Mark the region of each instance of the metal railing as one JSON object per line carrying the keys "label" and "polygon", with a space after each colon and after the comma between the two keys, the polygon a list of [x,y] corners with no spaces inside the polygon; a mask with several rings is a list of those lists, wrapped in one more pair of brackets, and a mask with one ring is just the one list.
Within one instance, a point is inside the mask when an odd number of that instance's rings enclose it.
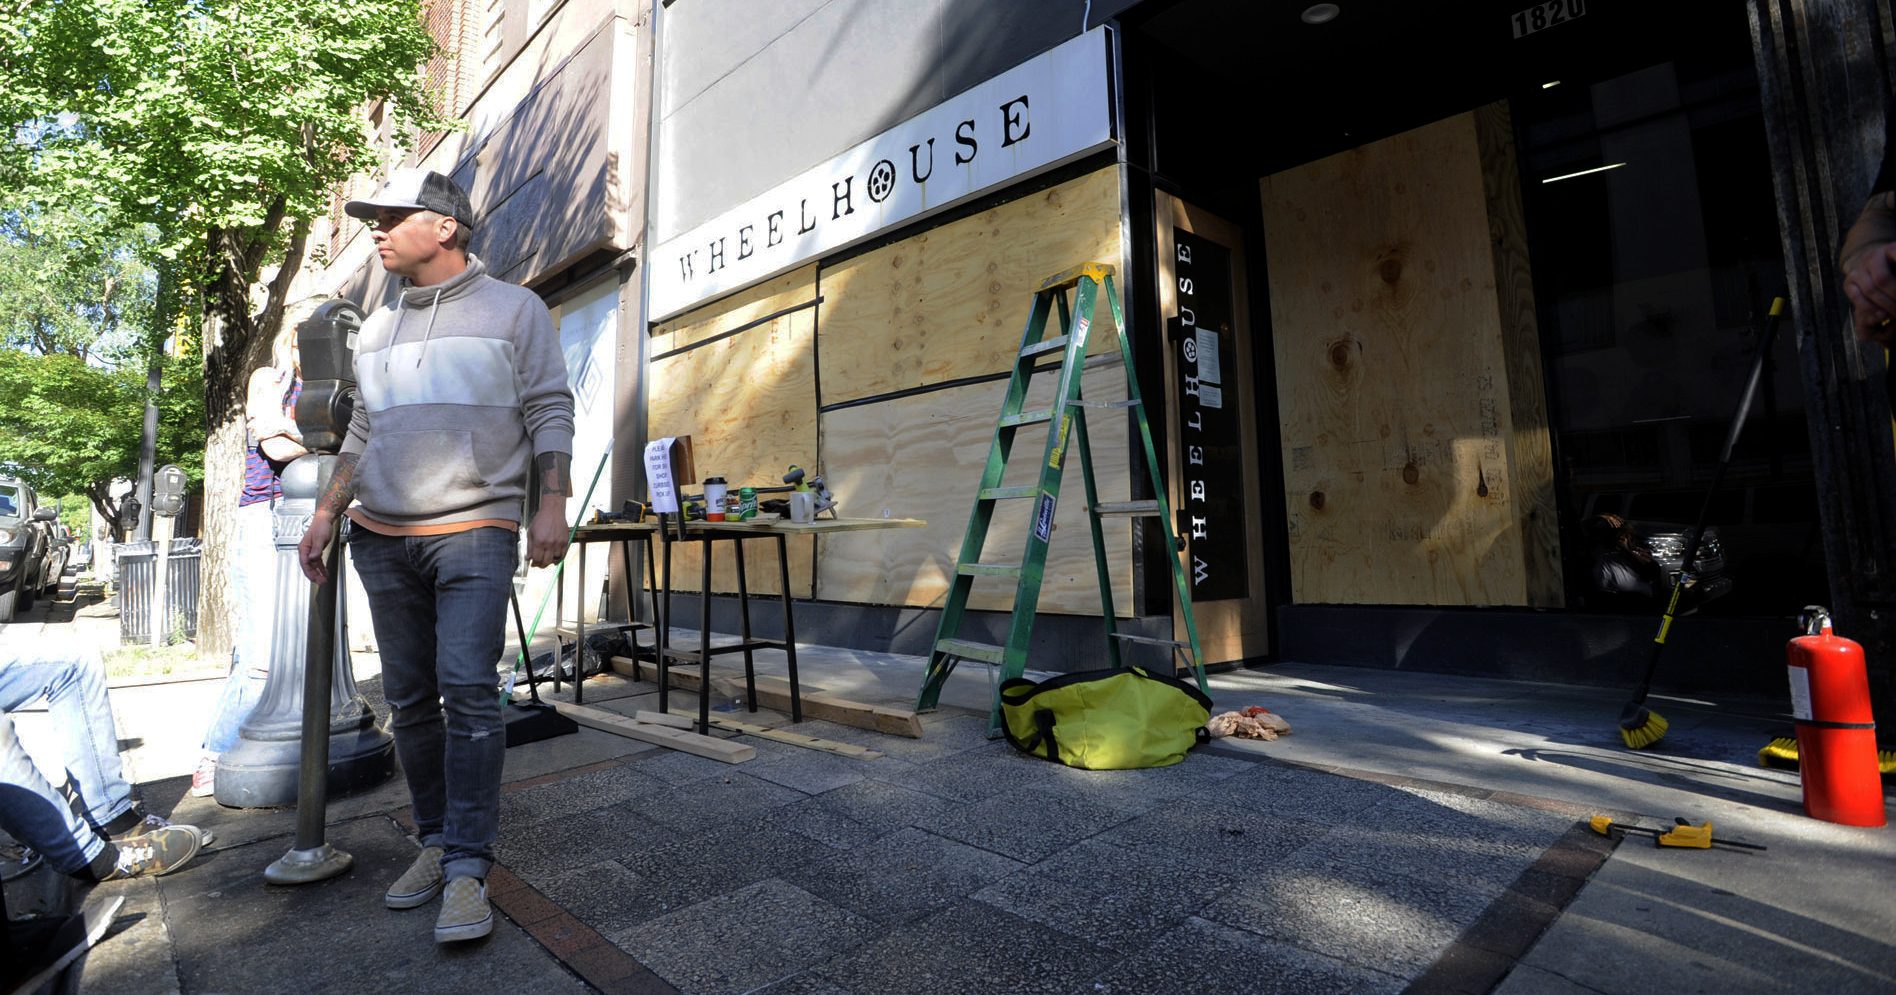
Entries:
{"label": "metal railing", "polygon": [[162,611],[154,612],[153,602],[156,584],[156,543],[151,541],[122,543],[116,547],[120,614],[121,643],[132,644],[151,643],[154,621],[158,624],[159,642],[168,642],[195,639],[197,633],[201,558],[201,540],[195,538],[171,539],[166,558],[166,602]]}

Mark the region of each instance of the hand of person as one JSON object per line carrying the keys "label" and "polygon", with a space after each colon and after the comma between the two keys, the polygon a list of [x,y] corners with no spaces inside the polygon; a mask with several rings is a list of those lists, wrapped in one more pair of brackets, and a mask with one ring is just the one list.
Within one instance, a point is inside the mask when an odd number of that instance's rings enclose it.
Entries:
{"label": "hand of person", "polygon": [[1854,328],[1859,339],[1873,341],[1889,348],[1896,330],[1896,273],[1896,241],[1871,244],[1861,252],[1845,274],[1844,289],[1853,306]]}
{"label": "hand of person", "polygon": [[324,561],[326,552],[335,532],[335,523],[331,514],[320,510],[312,518],[308,529],[298,545],[298,561],[305,576],[314,583],[321,584],[326,582],[328,578]]}
{"label": "hand of person", "polygon": [[566,553],[569,534],[568,526],[566,522],[564,498],[543,495],[542,502],[531,523],[528,535],[528,562],[533,567],[550,566],[560,561]]}

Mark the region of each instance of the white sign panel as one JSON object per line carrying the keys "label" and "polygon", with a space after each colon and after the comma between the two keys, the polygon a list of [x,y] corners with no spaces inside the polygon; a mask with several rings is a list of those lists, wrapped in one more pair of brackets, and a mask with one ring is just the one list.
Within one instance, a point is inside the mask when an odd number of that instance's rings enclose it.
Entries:
{"label": "white sign panel", "polygon": [[678,496],[669,454],[676,437],[667,437],[648,442],[644,452],[648,485],[652,495],[652,510],[657,513],[672,514],[679,512]]}
{"label": "white sign panel", "polygon": [[1113,141],[1106,28],[1097,28],[910,119],[709,222],[658,245],[650,254],[651,320],[663,320],[701,302],[789,270],[812,259],[1109,145]]}

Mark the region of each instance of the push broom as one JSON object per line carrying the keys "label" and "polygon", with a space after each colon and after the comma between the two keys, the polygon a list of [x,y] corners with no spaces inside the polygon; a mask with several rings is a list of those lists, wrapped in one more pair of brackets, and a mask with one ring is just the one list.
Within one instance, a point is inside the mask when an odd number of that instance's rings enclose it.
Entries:
{"label": "push broom", "polygon": [[1709,518],[1712,501],[1724,477],[1769,357],[1786,304],[1785,298],[1773,299],[1758,351],[1694,526],[1688,536],[1681,560],[1649,654],[1644,678],[1636,694],[1622,709],[1619,724],[1620,735],[1628,748],[1644,749],[1658,742],[1666,733],[1669,723],[1646,705],[1653,679],[1688,577],[1692,570]]}
{"label": "push broom", "polygon": [[[501,703],[513,706],[505,714],[506,746],[513,747],[575,732],[579,728],[574,721],[540,699],[530,660],[531,639],[537,630],[551,596],[560,583],[565,562],[563,556],[555,568],[553,581],[544,592],[530,629],[524,622],[517,595],[510,591],[510,601],[519,641],[519,650],[512,670],[501,693]],[[609,440],[600,462],[580,504],[581,513],[569,529],[568,546],[570,551],[578,527],[612,451],[612,446]],[[513,688],[523,666],[527,673],[530,702],[512,702]],[[584,646],[576,650],[574,682],[583,678]],[[559,652],[556,646],[554,665],[557,674]]]}

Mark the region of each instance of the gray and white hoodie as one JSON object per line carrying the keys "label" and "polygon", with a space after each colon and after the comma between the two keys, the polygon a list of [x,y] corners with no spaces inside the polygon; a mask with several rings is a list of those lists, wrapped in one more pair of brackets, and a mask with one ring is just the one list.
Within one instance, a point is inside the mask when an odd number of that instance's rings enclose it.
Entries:
{"label": "gray and white hoodie", "polygon": [[572,451],[574,406],[558,336],[546,306],[533,292],[488,276],[484,263],[470,254],[466,270],[443,283],[418,288],[405,282],[396,302],[369,315],[360,329],[354,363],[360,396],[341,453],[359,455],[355,491],[361,512],[375,521],[402,527],[442,525],[486,519],[521,521],[529,470],[536,454]]}

